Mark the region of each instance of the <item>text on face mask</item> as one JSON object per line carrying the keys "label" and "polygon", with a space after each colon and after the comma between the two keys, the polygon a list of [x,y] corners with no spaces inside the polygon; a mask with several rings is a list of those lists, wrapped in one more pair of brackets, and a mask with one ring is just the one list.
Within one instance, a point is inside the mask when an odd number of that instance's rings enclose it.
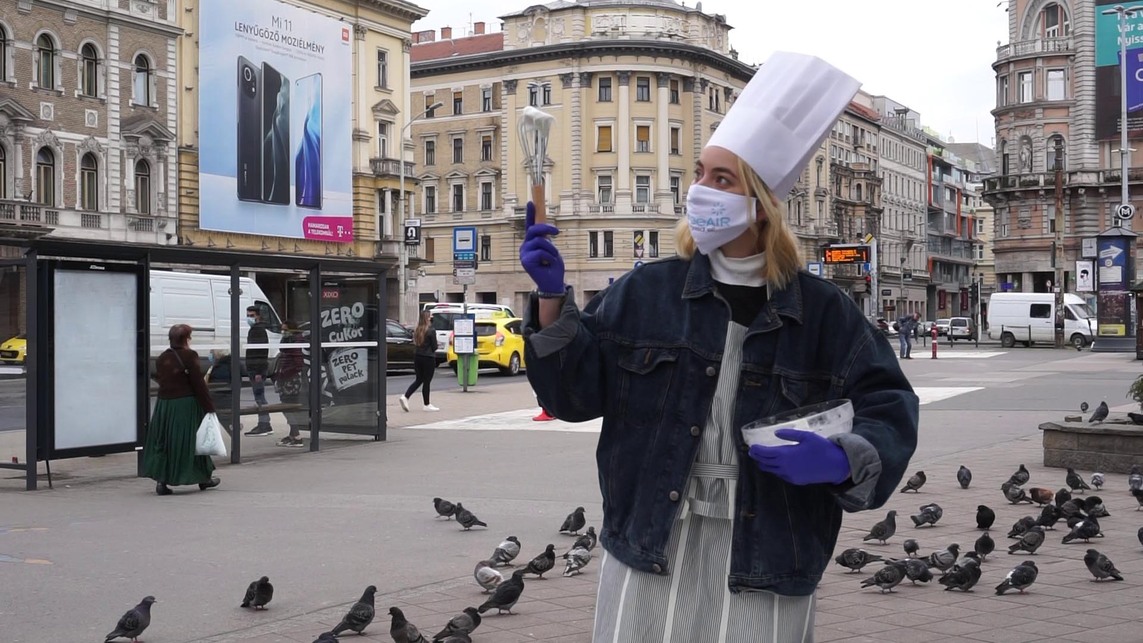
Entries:
{"label": "text on face mask", "polygon": [[730,226],[730,218],[723,216],[708,216],[688,215],[688,221],[691,228],[696,231],[706,231],[722,229]]}

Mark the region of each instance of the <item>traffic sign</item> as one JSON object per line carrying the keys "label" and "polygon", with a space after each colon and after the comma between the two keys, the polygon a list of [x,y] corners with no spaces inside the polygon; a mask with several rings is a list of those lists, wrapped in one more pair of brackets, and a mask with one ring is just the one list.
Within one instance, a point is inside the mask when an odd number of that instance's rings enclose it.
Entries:
{"label": "traffic sign", "polygon": [[461,268],[475,270],[476,268],[476,262],[472,260],[457,260],[452,263],[455,270]]}
{"label": "traffic sign", "polygon": [[454,252],[454,261],[469,261],[476,262],[476,252]]}
{"label": "traffic sign", "polygon": [[891,296],[892,294],[892,290],[890,289],[882,289],[881,291],[881,295],[884,296]]}
{"label": "traffic sign", "polygon": [[807,262],[807,268],[808,272],[816,276],[823,276],[823,264],[820,262]]}
{"label": "traffic sign", "polygon": [[404,226],[404,241],[406,245],[419,245],[421,240],[421,219],[406,219]]}
{"label": "traffic sign", "polygon": [[1135,214],[1135,207],[1129,203],[1126,203],[1116,206],[1116,216],[1120,219],[1125,220],[1129,220],[1133,218]]}
{"label": "traffic sign", "polygon": [[476,253],[476,241],[477,231],[476,227],[468,227],[457,227],[453,229],[453,249],[454,255],[457,253]]}

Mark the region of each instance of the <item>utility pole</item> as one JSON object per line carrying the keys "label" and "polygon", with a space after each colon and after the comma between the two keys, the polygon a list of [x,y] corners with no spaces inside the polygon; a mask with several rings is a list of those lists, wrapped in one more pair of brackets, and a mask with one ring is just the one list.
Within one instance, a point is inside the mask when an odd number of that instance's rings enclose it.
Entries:
{"label": "utility pole", "polygon": [[1065,337],[1064,288],[1064,228],[1065,224],[1063,194],[1063,151],[1061,139],[1056,139],[1054,154],[1055,188],[1054,194],[1055,198],[1055,236],[1053,262],[1055,270],[1054,278],[1055,310],[1054,324],[1055,330],[1055,348],[1060,349],[1064,347]]}

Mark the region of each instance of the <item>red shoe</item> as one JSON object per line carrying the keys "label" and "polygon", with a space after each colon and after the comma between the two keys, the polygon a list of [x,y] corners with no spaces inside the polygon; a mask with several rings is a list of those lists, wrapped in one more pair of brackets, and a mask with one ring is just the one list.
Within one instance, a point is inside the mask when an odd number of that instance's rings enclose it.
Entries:
{"label": "red shoe", "polygon": [[555,420],[556,418],[548,413],[545,409],[541,409],[541,413],[531,419],[534,421],[541,422]]}

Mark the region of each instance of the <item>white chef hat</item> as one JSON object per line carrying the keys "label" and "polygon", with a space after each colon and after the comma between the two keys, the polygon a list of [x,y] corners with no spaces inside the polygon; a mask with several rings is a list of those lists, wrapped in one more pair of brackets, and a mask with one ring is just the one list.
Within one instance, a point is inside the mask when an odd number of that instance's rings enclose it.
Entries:
{"label": "white chef hat", "polygon": [[858,81],[817,57],[789,52],[775,52],[750,80],[709,140],[708,145],[725,148],[744,159],[781,201],[788,193],[860,86]]}

